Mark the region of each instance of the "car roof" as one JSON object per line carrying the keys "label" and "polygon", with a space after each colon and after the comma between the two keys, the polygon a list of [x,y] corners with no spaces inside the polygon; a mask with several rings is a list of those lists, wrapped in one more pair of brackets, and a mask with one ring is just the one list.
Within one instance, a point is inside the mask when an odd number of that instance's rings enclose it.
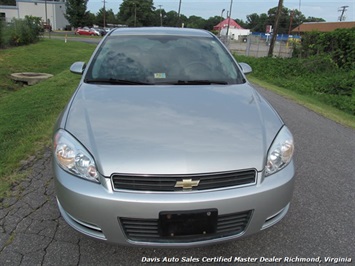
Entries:
{"label": "car roof", "polygon": [[111,31],[110,35],[112,36],[119,35],[166,35],[185,36],[206,37],[212,37],[211,33],[205,30],[186,28],[161,27],[138,27],[132,28],[134,27],[130,28],[117,28],[112,31]]}

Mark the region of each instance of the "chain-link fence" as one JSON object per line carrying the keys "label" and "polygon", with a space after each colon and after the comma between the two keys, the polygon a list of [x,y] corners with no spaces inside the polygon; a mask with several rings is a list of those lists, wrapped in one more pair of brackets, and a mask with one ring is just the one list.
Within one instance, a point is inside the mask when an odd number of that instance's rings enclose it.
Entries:
{"label": "chain-link fence", "polygon": [[[270,38],[265,38],[262,36],[254,35],[244,36],[239,36],[238,40],[232,40],[223,36],[221,38],[222,42],[233,52],[239,55],[243,55],[257,57],[263,57],[267,56],[270,46]],[[276,41],[274,47],[273,56],[287,58],[292,56],[293,46],[286,39],[281,41]]]}

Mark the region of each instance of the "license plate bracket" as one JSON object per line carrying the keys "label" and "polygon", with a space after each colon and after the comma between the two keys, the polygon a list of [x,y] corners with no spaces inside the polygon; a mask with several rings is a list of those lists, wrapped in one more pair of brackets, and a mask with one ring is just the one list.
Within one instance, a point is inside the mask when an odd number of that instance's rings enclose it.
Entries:
{"label": "license plate bracket", "polygon": [[174,237],[185,236],[202,235],[211,234],[216,232],[217,225],[218,211],[217,209],[204,209],[202,210],[178,211],[166,211],[160,212],[159,217],[159,234],[164,237]]}

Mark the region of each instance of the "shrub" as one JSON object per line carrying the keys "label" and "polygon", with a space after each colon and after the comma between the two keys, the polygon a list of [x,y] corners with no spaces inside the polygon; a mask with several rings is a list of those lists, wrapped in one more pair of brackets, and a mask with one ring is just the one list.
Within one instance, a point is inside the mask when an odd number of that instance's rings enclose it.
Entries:
{"label": "shrub", "polygon": [[4,45],[3,34],[4,28],[3,30],[4,26],[4,22],[0,19],[0,47],[1,49]]}
{"label": "shrub", "polygon": [[30,16],[26,16],[25,19],[13,19],[9,26],[3,28],[4,32],[3,37],[3,46],[16,46],[25,45],[37,42],[40,36],[42,27],[41,26],[41,19],[37,17]]}
{"label": "shrub", "polygon": [[320,32],[316,31],[305,33],[302,37],[301,44],[295,44],[293,52],[293,57],[307,58],[311,56],[322,56],[326,55],[330,57],[339,68],[350,69],[355,69],[355,51],[354,47],[355,39],[355,27],[350,29],[338,29],[334,31],[330,32]]}
{"label": "shrub", "polygon": [[354,87],[355,89],[355,71],[348,72],[346,71],[340,71],[333,73],[327,72],[324,74],[319,74],[319,82],[314,82],[314,90],[319,93],[333,95],[346,96],[350,97],[354,94],[355,97]]}
{"label": "shrub", "polygon": [[340,68],[337,62],[334,61],[331,55],[314,55],[307,58],[271,58],[267,57],[261,58],[257,58],[241,56],[237,56],[238,61],[248,63],[253,69],[252,75],[267,82],[296,92],[300,94],[310,95],[325,103],[350,114],[355,115],[355,69],[349,69],[346,67]]}

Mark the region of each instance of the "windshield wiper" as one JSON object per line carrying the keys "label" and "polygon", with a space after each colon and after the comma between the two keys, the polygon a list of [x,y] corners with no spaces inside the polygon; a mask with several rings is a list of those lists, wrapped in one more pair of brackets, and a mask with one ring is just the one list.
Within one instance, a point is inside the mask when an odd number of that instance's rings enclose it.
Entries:
{"label": "windshield wiper", "polygon": [[225,81],[213,80],[177,80],[179,81],[175,84],[178,85],[211,85],[213,84],[226,85],[229,83]]}
{"label": "windshield wiper", "polygon": [[143,82],[126,80],[110,78],[106,78],[104,79],[85,79],[84,82],[89,83],[102,84],[106,84],[123,85],[155,85],[151,83],[147,83]]}

